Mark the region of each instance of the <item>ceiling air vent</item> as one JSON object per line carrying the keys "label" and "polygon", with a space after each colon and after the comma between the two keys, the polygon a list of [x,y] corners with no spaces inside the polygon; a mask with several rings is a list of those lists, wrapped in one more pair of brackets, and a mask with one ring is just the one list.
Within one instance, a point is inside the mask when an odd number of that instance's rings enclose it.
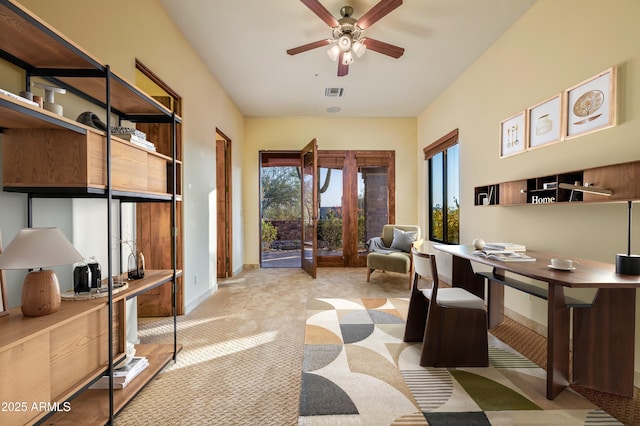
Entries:
{"label": "ceiling air vent", "polygon": [[344,88],[326,88],[325,91],[325,96],[328,97],[342,97],[344,93]]}

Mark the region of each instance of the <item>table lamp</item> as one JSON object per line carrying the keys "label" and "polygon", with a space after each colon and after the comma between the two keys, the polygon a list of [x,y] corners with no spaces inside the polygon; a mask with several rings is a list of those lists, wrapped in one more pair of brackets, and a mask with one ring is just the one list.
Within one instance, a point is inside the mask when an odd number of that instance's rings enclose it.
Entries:
{"label": "table lamp", "polygon": [[26,228],[19,231],[17,235],[0,255],[0,269],[40,269],[29,272],[23,282],[21,309],[24,315],[32,317],[46,315],[56,312],[61,306],[61,295],[57,277],[53,270],[43,270],[42,268],[74,263],[83,260],[83,256],[78,252],[58,228]]}

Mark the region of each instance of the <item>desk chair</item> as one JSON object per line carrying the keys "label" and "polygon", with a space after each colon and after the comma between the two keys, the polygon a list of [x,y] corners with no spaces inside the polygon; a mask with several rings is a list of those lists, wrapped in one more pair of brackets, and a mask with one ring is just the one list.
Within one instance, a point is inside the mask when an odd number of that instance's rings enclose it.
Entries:
{"label": "desk chair", "polygon": [[[485,307],[484,300],[461,288],[439,288],[439,282],[435,255],[420,252],[413,248],[412,252],[414,273],[412,289],[404,337],[405,342],[423,341],[420,365],[436,367],[488,367],[487,313]],[[432,288],[418,289],[419,277],[432,281]]]}

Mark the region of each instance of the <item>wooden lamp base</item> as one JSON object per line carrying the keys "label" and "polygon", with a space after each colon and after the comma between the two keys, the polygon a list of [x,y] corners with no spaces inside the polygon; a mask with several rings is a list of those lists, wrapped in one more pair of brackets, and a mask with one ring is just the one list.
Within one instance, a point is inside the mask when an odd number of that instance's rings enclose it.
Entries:
{"label": "wooden lamp base", "polygon": [[33,317],[47,315],[58,311],[61,305],[61,295],[57,277],[53,270],[39,270],[30,272],[25,278],[22,289],[22,303],[21,308],[23,315]]}

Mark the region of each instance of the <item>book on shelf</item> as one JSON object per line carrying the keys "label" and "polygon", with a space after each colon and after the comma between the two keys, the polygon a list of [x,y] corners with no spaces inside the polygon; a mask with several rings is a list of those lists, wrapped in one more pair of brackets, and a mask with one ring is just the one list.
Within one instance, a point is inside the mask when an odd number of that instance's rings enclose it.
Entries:
{"label": "book on shelf", "polygon": [[485,244],[484,249],[486,250],[501,251],[522,252],[526,251],[525,245],[513,243],[498,242],[492,243],[494,242],[490,242]]}
{"label": "book on shelf", "polygon": [[0,88],[0,93],[13,99],[28,104],[32,106],[38,107],[37,103],[31,100],[15,94],[11,92],[1,89]]}
{"label": "book on shelf", "polygon": [[138,146],[154,151],[156,151],[155,145],[151,142],[145,139],[139,137],[134,134],[128,134],[114,133],[111,135],[128,141]]}
{"label": "book on shelf", "polygon": [[477,256],[500,261],[507,262],[516,262],[531,261],[535,261],[536,259],[521,252],[517,252],[505,250],[490,250],[484,249],[474,251],[473,254]]}
{"label": "book on shelf", "polygon": [[[113,385],[114,389],[123,389],[143,371],[149,366],[149,362],[147,358],[143,357],[133,357],[127,365],[113,370]],[[109,375],[107,373],[90,386],[90,389],[109,389]]]}
{"label": "book on shelf", "polygon": [[134,135],[143,140],[146,140],[146,135],[145,133],[141,131],[131,127],[113,126],[111,128],[111,132],[112,134],[123,135]]}

